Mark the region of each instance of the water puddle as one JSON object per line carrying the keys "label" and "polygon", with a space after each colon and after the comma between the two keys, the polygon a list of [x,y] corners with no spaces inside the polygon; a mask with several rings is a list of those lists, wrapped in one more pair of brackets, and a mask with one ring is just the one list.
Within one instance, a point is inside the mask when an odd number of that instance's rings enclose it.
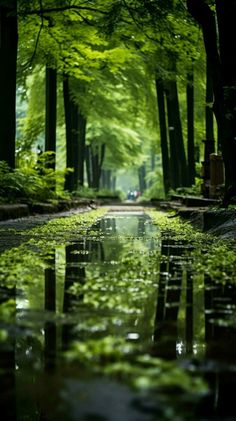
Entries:
{"label": "water puddle", "polygon": [[[161,232],[142,211],[129,213],[121,212],[111,213],[100,219],[88,230],[77,238],[75,233],[61,241],[57,238],[49,239],[46,254],[42,237],[24,247],[11,270],[0,287],[0,381],[1,411],[4,415],[4,420],[105,420],[134,420],[235,419],[236,411],[232,394],[235,385],[236,359],[236,289],[232,284],[222,285],[214,283],[206,274],[195,282],[192,267],[192,245],[187,242],[161,237]],[[16,276],[17,284],[12,284]]]}

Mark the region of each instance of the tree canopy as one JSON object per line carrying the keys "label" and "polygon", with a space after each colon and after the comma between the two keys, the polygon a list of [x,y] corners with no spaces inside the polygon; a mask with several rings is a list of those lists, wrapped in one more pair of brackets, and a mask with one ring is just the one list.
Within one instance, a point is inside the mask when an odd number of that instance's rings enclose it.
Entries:
{"label": "tree canopy", "polygon": [[[236,86],[231,70],[233,66],[230,56],[229,39],[233,31],[229,9],[218,2],[202,0],[198,2],[175,0],[111,0],[73,0],[50,0],[10,1],[0,0],[2,40],[0,54],[0,62],[6,64],[0,74],[1,88],[6,106],[1,105],[2,114],[0,134],[1,138],[0,159],[6,160],[10,166],[14,167],[15,150],[23,152],[44,144],[45,121],[48,114],[44,105],[48,92],[45,69],[52,69],[56,78],[57,112],[55,116],[57,131],[57,148],[68,155],[68,142],[83,142],[88,145],[105,145],[103,168],[122,168],[134,160],[137,165],[147,162],[147,150],[154,148],[156,154],[162,153],[162,161],[168,159],[174,174],[168,176],[173,186],[186,185],[190,182],[182,173],[184,166],[193,166],[193,147],[201,145],[204,128],[206,65],[202,39],[205,45],[212,72],[215,114],[218,125],[218,136],[226,167],[226,187],[234,186],[234,178],[229,151],[235,147],[224,141],[222,133],[228,130],[228,137],[233,138],[233,126],[227,116],[231,115],[234,121],[232,86]],[[163,130],[159,131],[158,126],[164,124],[157,110],[156,86],[162,87],[164,95],[164,108],[167,134],[167,153],[165,159],[163,153]],[[186,110],[185,89],[195,85],[195,97],[202,99],[194,103],[195,128],[190,128],[189,102]],[[17,140],[16,147],[14,128],[10,129],[15,118],[14,109],[14,92],[17,92],[17,104],[22,100],[21,112],[17,110]],[[223,112],[220,106],[221,90],[229,97]],[[65,110],[65,79],[68,83],[69,102]],[[72,115],[72,108],[78,117],[69,123],[68,115]],[[216,50],[218,30],[220,43],[220,58]],[[174,168],[173,156],[177,154],[180,163]],[[17,26],[18,30],[18,50],[17,73],[16,66]],[[195,134],[190,148],[189,130]],[[9,27],[15,30],[14,37],[9,37]],[[218,29],[213,18],[216,12],[218,19]],[[9,47],[11,51],[11,59],[6,59]],[[73,169],[78,164],[69,158]],[[218,89],[221,80],[224,88]],[[228,30],[224,30],[228,18]],[[171,113],[179,117],[173,120]],[[4,79],[11,81],[5,86]],[[8,124],[4,121],[6,111]],[[85,149],[81,149],[79,153],[85,154]],[[69,138],[68,124],[71,125]],[[7,99],[7,91],[12,93]],[[218,66],[222,59],[223,67]],[[175,132],[169,131],[174,126]],[[177,107],[175,112],[171,107]]]}

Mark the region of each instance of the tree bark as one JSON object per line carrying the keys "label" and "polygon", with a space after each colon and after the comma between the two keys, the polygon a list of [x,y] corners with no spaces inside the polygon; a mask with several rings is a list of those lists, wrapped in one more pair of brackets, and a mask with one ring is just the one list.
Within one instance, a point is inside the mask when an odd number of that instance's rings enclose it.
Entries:
{"label": "tree bark", "polygon": [[186,93],[187,101],[187,137],[188,143],[187,141],[188,164],[188,183],[191,187],[191,185],[195,184],[195,160],[194,137],[194,79],[193,68],[187,73],[187,89]]}
{"label": "tree bark", "polygon": [[219,0],[215,0],[217,13],[219,42],[219,52],[218,49],[218,40],[215,17],[212,11],[204,0],[187,0],[187,6],[190,13],[195,18],[202,28],[206,52],[209,63],[209,67],[213,84],[214,100],[213,110],[216,118],[218,130],[218,137],[220,141],[225,167],[225,193],[223,205],[227,206],[232,197],[236,195],[236,103],[236,81],[234,61],[236,51],[236,47],[234,42],[236,29],[234,20],[236,11],[236,5],[235,0],[228,0],[226,3]]}
{"label": "tree bark", "polygon": [[[64,107],[65,111],[66,133],[66,164],[67,168],[72,168],[73,172],[69,172],[66,176],[65,185],[65,189],[71,192],[77,190],[78,186],[79,178],[82,182],[81,185],[83,185],[83,165],[85,154],[84,147],[85,149],[85,122],[84,118],[81,113],[78,106],[71,97],[70,90],[69,82],[69,78],[65,75],[63,82]],[[82,141],[80,145],[79,141],[79,137],[82,133]],[[81,151],[83,154],[80,158],[80,153]]]}
{"label": "tree bark", "polygon": [[85,157],[86,169],[87,179],[88,187],[92,187],[92,176],[91,159],[91,147],[90,145],[86,145],[85,148]]}
{"label": "tree bark", "polygon": [[111,185],[112,191],[115,192],[116,190],[116,183],[117,179],[115,175],[112,176]]}
{"label": "tree bark", "polygon": [[105,143],[100,146],[96,145],[95,147],[90,147],[91,152],[91,156],[92,172],[91,186],[97,190],[99,189],[102,166],[104,160],[105,154]]}
{"label": "tree bark", "polygon": [[229,0],[226,2],[215,0],[216,7],[218,26],[221,67],[221,73],[223,104],[223,114],[224,122],[223,124],[224,136],[222,140],[222,152],[225,164],[226,190],[226,194],[223,202],[227,205],[231,197],[236,195],[236,80],[235,65],[236,47],[235,43],[236,31],[235,23],[236,9],[236,0]]}
{"label": "tree bark", "polygon": [[92,172],[92,187],[97,190],[99,189],[99,151],[97,145],[95,148],[91,147],[91,154]]}
{"label": "tree bark", "polygon": [[79,186],[83,186],[84,184],[84,172],[85,152],[86,132],[86,127],[87,121],[79,108],[78,110],[78,140],[79,144],[78,159],[78,182]]}
{"label": "tree bark", "polygon": [[141,194],[145,191],[147,187],[146,182],[146,178],[145,180],[146,174],[146,168],[144,163],[143,165],[139,167],[138,171],[139,181],[139,189]]}
{"label": "tree bark", "polygon": [[214,100],[213,95],[212,79],[210,69],[209,60],[207,57],[206,62],[206,97],[205,118],[205,124],[206,124],[205,128],[206,138],[208,140],[212,140],[214,143],[214,117],[212,108],[213,100]]}
{"label": "tree bark", "polygon": [[164,189],[166,196],[170,188],[170,169],[169,158],[168,141],[167,134],[166,119],[165,106],[164,91],[163,82],[161,78],[156,78],[155,82],[156,86],[157,99],[158,103],[159,124],[160,128],[160,137],[161,145],[162,159],[163,179]]}
{"label": "tree bark", "polygon": [[[63,80],[63,89],[64,105],[65,115],[66,137],[66,167],[68,168],[72,168],[73,170],[73,151],[72,134],[71,129],[72,125],[71,118],[71,104],[69,88],[69,80],[67,76],[65,76]],[[66,174],[65,183],[65,190],[72,191],[73,191],[74,183],[74,174],[70,172]]]}
{"label": "tree bark", "polygon": [[171,80],[166,83],[165,90],[167,101],[168,119],[169,129],[170,151],[170,157],[171,179],[172,187],[174,188],[188,185],[187,178],[187,169],[186,158],[183,139],[182,128],[180,117],[179,102],[178,97],[177,84],[175,80]]}
{"label": "tree bark", "polygon": [[106,189],[111,190],[112,188],[112,174],[111,170],[107,169],[102,169],[101,174],[101,187]]}
{"label": "tree bark", "polygon": [[50,157],[49,163],[46,166],[55,170],[56,162],[56,132],[57,110],[57,74],[56,70],[46,66],[46,104],[45,127],[45,151],[50,151],[54,153],[54,157]]}
{"label": "tree bark", "polygon": [[170,184],[173,189],[175,189],[181,185],[180,179],[180,175],[178,162],[178,158],[174,131],[175,129],[174,124],[173,109],[170,98],[168,93],[166,92],[167,111],[168,121],[169,135],[170,157]]}
{"label": "tree bark", "polygon": [[72,168],[74,169],[73,176],[73,191],[76,191],[78,187],[79,167],[79,108],[77,104],[70,98],[70,102],[71,124],[71,131],[72,149],[73,153],[72,162]]}
{"label": "tree bark", "polygon": [[180,180],[180,185],[182,186],[186,186],[188,185],[187,174],[187,167],[186,156],[184,146],[184,142],[182,128],[180,113],[178,94],[177,83],[175,79],[174,81],[170,82],[171,86],[171,100],[173,108],[174,124],[174,130],[177,153],[177,154],[179,166]]}
{"label": "tree bark", "polygon": [[15,168],[15,142],[16,120],[16,74],[17,52],[18,35],[17,32],[17,0],[10,0],[0,7],[0,94],[0,160],[4,160],[11,168]]}

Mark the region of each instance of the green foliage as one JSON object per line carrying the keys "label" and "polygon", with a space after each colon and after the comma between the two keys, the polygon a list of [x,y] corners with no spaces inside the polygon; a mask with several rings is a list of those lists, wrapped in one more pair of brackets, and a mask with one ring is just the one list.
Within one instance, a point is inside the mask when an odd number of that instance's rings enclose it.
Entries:
{"label": "green foliage", "polygon": [[[106,0],[92,1],[85,5],[83,1],[77,0],[72,4],[68,2],[57,2],[47,0],[43,2],[43,9],[54,7],[54,11],[41,13],[39,4],[32,2],[19,4],[19,70],[18,75],[24,98],[29,94],[27,115],[19,118],[20,127],[18,145],[18,149],[23,152],[39,142],[44,142],[44,70],[46,64],[58,69],[58,75],[65,74],[70,77],[72,98],[78,103],[81,111],[87,117],[88,123],[87,139],[90,144],[106,143],[106,151],[104,168],[112,169],[133,166],[134,161],[137,167],[144,162],[146,153],[144,145],[158,144],[154,80],[157,73],[165,80],[176,77],[176,73],[182,74],[178,79],[185,84],[185,76],[190,66],[194,63],[198,73],[202,73],[201,53],[202,49],[202,41],[199,36],[199,31],[188,16],[180,1],[141,1],[110,1]],[[62,99],[62,84],[59,76],[58,91],[59,97],[58,124],[60,135],[60,165],[65,166],[65,142],[64,119]],[[203,118],[202,110],[195,124],[197,131],[197,143],[203,136],[203,126],[200,122]],[[160,191],[157,182],[148,194],[155,195]],[[177,66],[176,70],[170,69],[170,57],[174,57]],[[184,90],[182,89],[183,117],[185,114],[185,105]],[[35,13],[27,13],[33,9]],[[70,6],[67,11],[65,5]]]}
{"label": "green foliage", "polygon": [[102,190],[101,188],[97,194],[101,199],[102,197],[102,196],[111,198],[120,198],[118,199],[123,200],[125,197],[124,193],[120,190],[112,191],[108,189],[102,188]]}
{"label": "green foliage", "polygon": [[163,184],[163,179],[161,170],[159,168],[155,170],[148,172],[147,177],[146,175],[146,180],[149,186],[144,193],[141,198],[148,199],[156,198],[160,198],[160,199],[165,197],[164,193]]}
{"label": "green foliage", "polygon": [[181,241],[191,241],[194,245],[199,243],[197,242],[204,238],[205,240],[211,237],[206,234],[204,234],[199,231],[195,230],[192,226],[190,222],[186,222],[181,220],[174,212],[169,213],[150,210],[148,210],[148,214],[152,219],[154,224],[158,226],[158,227],[164,235],[169,236],[174,239]]}
{"label": "green foliage", "polygon": [[96,198],[97,192],[95,189],[84,186],[79,186],[78,190],[75,193],[74,191],[74,196],[77,197],[89,198],[94,199]]}
{"label": "green foliage", "polygon": [[[0,269],[0,284],[9,288],[14,288],[16,285],[20,288],[24,287],[33,283],[37,283],[44,272],[45,268],[50,267],[50,256],[58,244],[66,244],[70,239],[79,238],[83,238],[90,226],[108,210],[104,209],[95,210],[81,214],[74,215],[66,218],[55,218],[44,225],[24,232],[29,240],[18,247],[8,250],[1,254]],[[20,234],[18,231],[15,235]]]}
{"label": "green foliage", "polygon": [[[64,180],[64,172],[54,171],[47,167],[46,163],[50,159],[52,159],[52,155],[50,152],[46,152],[39,157],[35,166],[27,166],[27,161],[23,166],[12,171],[4,161],[0,161],[0,201],[8,203],[23,199],[27,199],[30,201],[46,201],[58,198],[58,195],[63,196],[62,188]],[[56,194],[54,187],[56,184],[59,190]]]}
{"label": "green foliage", "polygon": [[202,179],[198,178],[194,179],[196,180],[195,184],[190,187],[179,187],[175,190],[172,190],[172,188],[169,192],[169,195],[174,194],[188,195],[195,196],[200,196],[202,195],[201,190]]}

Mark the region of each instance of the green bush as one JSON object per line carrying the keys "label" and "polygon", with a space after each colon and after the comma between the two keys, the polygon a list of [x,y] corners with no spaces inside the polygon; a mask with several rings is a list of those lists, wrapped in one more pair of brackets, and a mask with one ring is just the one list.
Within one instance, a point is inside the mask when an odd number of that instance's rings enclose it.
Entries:
{"label": "green bush", "polygon": [[73,192],[73,196],[75,197],[92,198],[90,199],[96,198],[97,191],[95,189],[88,187],[84,186],[80,186],[77,191]]}
{"label": "green bush", "polygon": [[37,162],[37,163],[34,167],[26,166],[12,170],[8,166],[6,162],[0,160],[0,200],[2,203],[6,202],[8,203],[26,199],[32,201],[46,201],[56,199],[65,195],[63,192],[64,176],[64,172],[59,172],[47,167],[45,164],[48,160],[49,153],[44,153]]}

